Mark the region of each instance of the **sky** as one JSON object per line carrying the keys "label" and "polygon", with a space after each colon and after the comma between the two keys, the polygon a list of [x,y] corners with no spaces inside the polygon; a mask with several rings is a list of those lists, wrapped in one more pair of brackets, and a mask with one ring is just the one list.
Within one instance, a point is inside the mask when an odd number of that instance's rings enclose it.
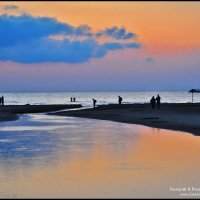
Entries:
{"label": "sky", "polygon": [[199,77],[200,71],[200,2],[152,2],[121,2],[88,2],[50,2],[0,1],[0,92],[57,91],[123,91],[188,90],[192,88],[200,88],[200,81]]}

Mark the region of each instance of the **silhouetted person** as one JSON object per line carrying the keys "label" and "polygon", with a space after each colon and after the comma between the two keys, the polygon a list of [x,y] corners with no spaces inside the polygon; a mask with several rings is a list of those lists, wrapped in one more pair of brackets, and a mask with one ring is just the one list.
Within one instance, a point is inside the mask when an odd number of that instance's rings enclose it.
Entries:
{"label": "silhouetted person", "polygon": [[75,96],[73,99],[74,103],[76,100]]}
{"label": "silhouetted person", "polygon": [[0,105],[2,105],[2,97],[0,97]]}
{"label": "silhouetted person", "polygon": [[152,109],[155,109],[155,105],[156,101],[154,97],[155,96],[153,96],[150,101],[150,103],[152,107]]}
{"label": "silhouetted person", "polygon": [[72,96],[71,98],[71,103],[72,101]]}
{"label": "silhouetted person", "polygon": [[4,107],[4,96],[1,97],[1,102]]}
{"label": "silhouetted person", "polygon": [[119,100],[118,98],[119,105],[121,105],[122,99],[122,97],[118,96]]}
{"label": "silhouetted person", "polygon": [[161,96],[160,98],[159,93],[156,98],[156,104],[158,109],[160,109],[160,104]]}
{"label": "silhouetted person", "polygon": [[92,98],[93,102],[93,108],[95,108],[97,100],[93,99]]}

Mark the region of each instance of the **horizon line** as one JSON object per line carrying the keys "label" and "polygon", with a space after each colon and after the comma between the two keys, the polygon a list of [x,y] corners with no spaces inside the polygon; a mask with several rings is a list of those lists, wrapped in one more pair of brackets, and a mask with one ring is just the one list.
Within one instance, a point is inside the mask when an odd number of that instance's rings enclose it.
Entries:
{"label": "horizon line", "polygon": [[0,91],[0,93],[61,93],[70,92],[68,93],[73,92],[175,92],[188,91],[190,90],[183,89],[181,90],[115,90],[101,91],[103,90],[99,91],[91,90],[86,91],[88,90],[82,91]]}

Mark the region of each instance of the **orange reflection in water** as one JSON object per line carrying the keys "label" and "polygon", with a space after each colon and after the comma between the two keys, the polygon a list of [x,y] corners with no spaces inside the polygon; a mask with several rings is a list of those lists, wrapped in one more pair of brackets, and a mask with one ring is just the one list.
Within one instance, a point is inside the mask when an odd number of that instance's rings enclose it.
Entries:
{"label": "orange reflection in water", "polygon": [[[200,175],[199,166],[200,168],[200,138],[186,133],[148,128],[143,126],[128,125],[123,131],[132,133],[134,129],[140,135],[137,137],[131,137],[130,143],[123,143],[119,148],[115,148],[115,144],[111,144],[106,136],[106,129],[99,129],[94,131],[102,131],[103,134],[96,138],[93,138],[93,144],[92,151],[86,155],[79,151],[72,154],[66,159],[65,154],[68,152],[58,152],[58,162],[51,163],[47,166],[36,165],[31,167],[27,170],[21,166],[16,165],[15,170],[6,174],[9,178],[0,182],[1,191],[6,191],[6,195],[9,194],[15,197],[78,197],[164,197],[179,197],[178,193],[170,192],[169,187],[198,186]],[[0,169],[0,177],[5,176],[5,170]],[[114,137],[115,131],[112,132]]]}

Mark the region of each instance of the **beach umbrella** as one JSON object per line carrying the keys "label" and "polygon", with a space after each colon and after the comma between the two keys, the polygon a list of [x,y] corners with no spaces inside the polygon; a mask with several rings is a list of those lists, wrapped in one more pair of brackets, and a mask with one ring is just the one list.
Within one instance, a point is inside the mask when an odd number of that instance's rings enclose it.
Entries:
{"label": "beach umbrella", "polygon": [[188,91],[190,92],[188,93],[192,93],[192,104],[193,102],[193,93],[200,93],[200,89],[192,89]]}

